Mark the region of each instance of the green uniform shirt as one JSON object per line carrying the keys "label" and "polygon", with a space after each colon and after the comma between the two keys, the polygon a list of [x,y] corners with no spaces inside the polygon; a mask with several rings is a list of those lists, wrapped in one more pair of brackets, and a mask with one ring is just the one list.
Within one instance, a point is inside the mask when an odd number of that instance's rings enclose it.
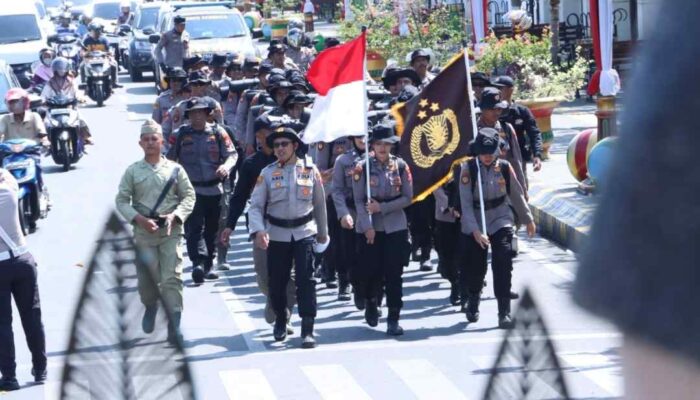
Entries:
{"label": "green uniform shirt", "polygon": [[[116,199],[116,206],[118,210],[127,221],[132,223],[137,214],[148,216],[171,175],[174,168],[179,167],[177,163],[162,157],[159,163],[153,167],[143,159],[129,166],[122,177]],[[174,213],[183,224],[192,211],[195,203],[195,192],[184,169],[180,166],[177,179],[156,211],[158,215]],[[136,224],[135,229],[141,234],[146,233]]]}

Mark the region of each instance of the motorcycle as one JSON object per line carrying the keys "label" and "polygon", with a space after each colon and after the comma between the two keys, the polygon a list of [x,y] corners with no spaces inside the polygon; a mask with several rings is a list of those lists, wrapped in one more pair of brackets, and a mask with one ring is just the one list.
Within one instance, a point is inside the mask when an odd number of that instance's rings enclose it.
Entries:
{"label": "motorcycle", "polygon": [[81,89],[85,89],[88,96],[97,103],[98,107],[102,107],[104,103],[112,94],[111,69],[108,54],[101,51],[92,51],[86,54],[84,64],[83,84],[81,85]]}
{"label": "motorcycle", "polygon": [[55,51],[58,57],[63,57],[71,61],[70,69],[75,77],[78,71],[78,67],[80,64],[80,52],[81,48],[80,43],[80,37],[75,33],[62,33],[60,34],[52,35],[49,39],[49,43],[53,43]]}
{"label": "motorcycle", "polygon": [[49,210],[48,192],[42,189],[41,169],[38,161],[43,147],[35,141],[27,139],[11,139],[0,144],[0,157],[2,157],[2,166],[14,176],[19,185],[19,216],[22,230],[25,235],[35,231],[38,219],[46,218]]}
{"label": "motorcycle", "polygon": [[64,172],[68,171],[71,165],[77,163],[84,153],[84,144],[80,136],[80,120],[79,115],[75,107],[78,100],[61,95],[47,100],[46,105],[49,109],[45,120],[48,136],[51,143],[51,155],[54,162],[58,165],[62,166]]}

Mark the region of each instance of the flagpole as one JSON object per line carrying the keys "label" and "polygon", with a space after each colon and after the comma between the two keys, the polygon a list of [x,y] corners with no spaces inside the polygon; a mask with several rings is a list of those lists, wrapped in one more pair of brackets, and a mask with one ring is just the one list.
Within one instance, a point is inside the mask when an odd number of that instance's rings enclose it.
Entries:
{"label": "flagpole", "polygon": [[[369,204],[371,197],[370,172],[370,166],[369,155],[370,149],[368,125],[368,120],[367,115],[369,104],[368,106],[367,89],[367,82],[366,78],[367,74],[366,45],[366,33],[367,27],[362,25],[362,34],[364,35],[365,45],[365,54],[363,54],[363,83],[364,119],[365,143],[365,159],[366,181],[367,204]],[[372,214],[368,213],[370,225],[372,222]]]}
{"label": "flagpole", "polygon": [[[465,42],[464,47],[464,61],[466,70],[468,95],[470,104],[471,117],[473,133],[475,137],[478,135],[476,116],[470,71],[468,48]],[[485,214],[483,193],[482,180],[478,156],[475,156],[475,161],[477,168],[479,194],[480,210],[482,222],[482,234],[487,235]],[[466,6],[466,0],[464,0],[465,8]]]}

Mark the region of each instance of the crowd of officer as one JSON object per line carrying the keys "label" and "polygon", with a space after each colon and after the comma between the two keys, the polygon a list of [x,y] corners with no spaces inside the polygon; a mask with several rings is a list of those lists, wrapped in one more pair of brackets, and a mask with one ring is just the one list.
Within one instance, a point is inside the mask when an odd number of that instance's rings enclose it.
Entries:
{"label": "crowd of officer", "polygon": [[[165,34],[156,50],[168,87],[155,101],[152,118],[143,125],[140,143],[146,156],[124,173],[117,201],[121,213],[138,228],[138,241],[147,243],[157,262],[155,271],[166,303],[177,317],[169,340],[180,340],[177,330],[182,310],[182,250],[170,248],[183,233],[192,268],[191,277],[195,284],[218,278],[217,271],[229,269],[226,258],[230,236],[244,214],[253,252],[258,287],[267,299],[265,318],[273,327],[274,340],[281,341],[294,332],[290,318],[296,304],[301,321],[302,348],[315,347],[316,286],[319,281],[329,288],[337,288],[339,301],[354,301],[369,326],[376,327],[387,304],[386,332],[390,335],[404,334],[399,322],[403,299],[402,274],[412,256],[423,271],[431,271],[430,251],[437,248],[439,273],[452,284],[449,302],[460,307],[470,322],[477,322],[487,263],[487,248],[493,251],[494,288],[498,302],[500,328],[511,327],[510,308],[512,260],[517,253],[516,230],[523,224],[531,235],[536,230],[527,203],[526,161],[531,161],[537,171],[540,167],[541,137],[530,111],[511,102],[513,81],[507,77],[492,79],[478,72],[471,77],[479,110],[479,131],[470,147],[475,158],[455,169],[453,179],[423,201],[413,203],[412,170],[398,155],[398,137],[387,107],[411,99],[436,76],[431,72],[432,53],[421,49],[411,54],[409,67],[389,66],[382,75],[383,95],[373,96],[367,144],[364,137],[343,137],[332,142],[307,145],[301,139],[315,96],[303,73],[315,56],[301,26],[293,25],[284,41],[271,41],[266,59],[236,54],[216,54],[206,61],[199,56],[188,57],[188,38],[185,19],[177,15],[173,31]],[[151,332],[155,315],[151,293],[141,293],[145,308],[143,330]],[[325,48],[340,44],[335,38],[325,40]],[[167,291],[177,287],[179,296]],[[482,213],[487,222],[483,233]]]}

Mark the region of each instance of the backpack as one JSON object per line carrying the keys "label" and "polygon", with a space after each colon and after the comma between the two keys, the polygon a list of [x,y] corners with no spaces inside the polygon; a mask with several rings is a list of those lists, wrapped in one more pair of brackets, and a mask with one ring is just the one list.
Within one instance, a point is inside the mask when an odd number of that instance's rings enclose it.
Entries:
{"label": "backpack", "polygon": [[[183,125],[183,126],[177,129],[176,136],[176,140],[175,147],[177,159],[177,162],[180,162],[180,154],[182,139],[184,135],[180,131],[184,128],[191,129],[191,126],[187,125]],[[217,141],[217,144],[220,150],[222,148],[222,133],[217,127],[221,126],[218,124],[212,124],[211,126]],[[219,153],[220,162],[223,162],[225,159],[220,151]],[[232,142],[235,143],[235,141]]]}

